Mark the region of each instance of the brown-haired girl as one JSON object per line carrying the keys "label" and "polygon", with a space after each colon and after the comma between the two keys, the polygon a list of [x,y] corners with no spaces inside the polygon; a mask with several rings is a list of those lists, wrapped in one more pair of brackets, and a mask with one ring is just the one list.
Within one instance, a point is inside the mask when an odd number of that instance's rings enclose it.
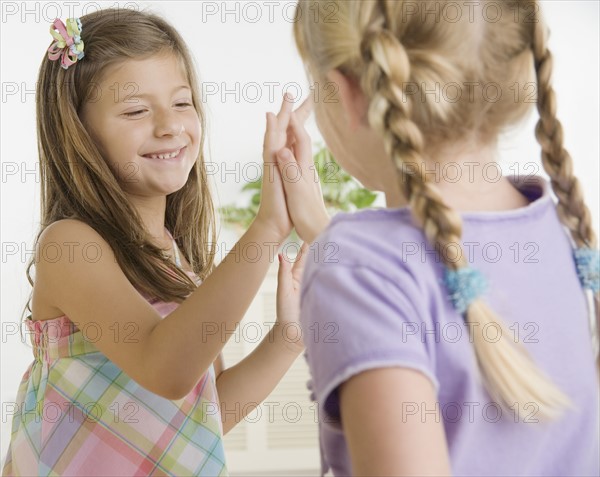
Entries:
{"label": "brown-haired girl", "polygon": [[[251,355],[226,370],[219,355],[253,299],[274,257],[273,249],[292,231],[278,168],[265,166],[261,204],[256,220],[218,267],[214,267],[215,243],[214,214],[204,161],[205,122],[198,82],[189,50],[176,30],[158,15],[127,9],[105,9],[63,23],[59,18],[49,27],[54,40],[42,62],[37,87],[38,145],[42,175],[41,228],[36,240],[35,281],[26,324],[31,335],[35,359],[26,372],[19,387],[10,445],[2,475],[227,475],[222,436],[266,398],[304,347],[285,339],[286,325],[297,325],[300,275],[303,261],[299,259],[293,268],[284,260],[279,269],[277,322]],[[301,122],[308,109],[292,112],[292,101],[286,98],[278,115],[269,113],[264,145],[264,161],[273,165],[275,152],[286,145],[291,118]],[[311,194],[321,201],[318,187]],[[253,257],[243,255],[251,245]]]}

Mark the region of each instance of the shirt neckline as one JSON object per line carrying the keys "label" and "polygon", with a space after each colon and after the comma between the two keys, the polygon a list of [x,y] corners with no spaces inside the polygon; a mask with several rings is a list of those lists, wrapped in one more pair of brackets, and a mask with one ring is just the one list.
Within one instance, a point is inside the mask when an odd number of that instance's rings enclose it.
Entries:
{"label": "shirt neckline", "polygon": [[[515,219],[530,218],[537,216],[542,213],[553,203],[550,191],[550,184],[546,179],[538,175],[507,175],[506,177],[516,189],[526,196],[529,201],[528,205],[514,209],[494,211],[459,211],[458,213],[463,221],[491,221]],[[358,212],[361,217],[375,215],[388,214],[405,216],[411,214],[410,206],[405,206],[398,208],[384,208],[366,209]],[[354,215],[353,213],[342,213],[334,216],[331,223],[336,222]]]}

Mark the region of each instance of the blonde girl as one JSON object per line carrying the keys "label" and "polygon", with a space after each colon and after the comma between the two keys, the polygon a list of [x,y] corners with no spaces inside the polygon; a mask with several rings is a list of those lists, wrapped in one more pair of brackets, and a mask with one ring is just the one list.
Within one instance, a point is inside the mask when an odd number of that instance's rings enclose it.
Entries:
{"label": "blonde girl", "polygon": [[[41,225],[36,241],[35,280],[26,324],[31,336],[35,360],[27,369],[19,386],[10,445],[3,470],[3,476],[32,475],[228,475],[222,437],[269,394],[304,347],[286,340],[282,325],[297,323],[301,259],[292,268],[284,260],[279,271],[277,322],[252,354],[236,365],[225,370],[220,352],[247,309],[274,258],[273,250],[292,230],[278,169],[266,167],[260,208],[256,220],[218,267],[214,266],[214,214],[204,161],[205,121],[194,64],[184,40],[170,24],[152,13],[107,8],[64,23],[58,19],[49,27],[54,39],[40,66],[37,88],[38,149],[42,174]],[[286,145],[291,118],[301,122],[307,109],[292,113],[292,102],[286,98],[278,115],[268,113],[264,149],[264,161],[274,163],[274,152]],[[249,244],[261,251],[250,260],[243,255]]]}
{"label": "blonde girl", "polygon": [[[313,395],[319,405],[322,470],[338,475],[599,475],[597,337],[589,326],[598,320],[599,281],[597,240],[570,155],[565,149],[551,79],[553,64],[539,2],[525,1],[468,2],[380,0],[299,2],[294,30],[297,47],[322,98],[315,110],[319,128],[338,162],[368,187],[385,192],[387,208],[337,215],[313,245],[321,262],[307,264],[302,285],[300,322],[304,333]],[[534,131],[542,150],[542,164],[551,181],[535,176],[496,177],[498,135],[524,120],[532,106],[522,94],[516,101],[513,89],[534,84],[540,118]],[[291,197],[310,184],[310,180],[291,182],[284,179],[290,214],[299,231],[309,222],[307,202]],[[294,165],[309,173],[310,156],[280,152],[281,172]]]}

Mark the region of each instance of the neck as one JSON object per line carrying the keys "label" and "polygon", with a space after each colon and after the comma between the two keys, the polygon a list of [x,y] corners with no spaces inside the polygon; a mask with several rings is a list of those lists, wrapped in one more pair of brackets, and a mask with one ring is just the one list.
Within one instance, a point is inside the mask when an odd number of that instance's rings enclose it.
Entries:
{"label": "neck", "polygon": [[172,246],[170,238],[165,229],[166,196],[155,196],[151,197],[127,194],[130,201],[137,211],[142,220],[143,224],[153,243],[164,248],[168,247],[170,251]]}
{"label": "neck", "polygon": [[[446,150],[444,154],[429,155],[429,157],[436,157],[437,161],[426,160],[421,168],[427,180],[435,186],[447,206],[459,212],[508,210],[525,206],[530,202],[510,182],[506,177],[501,176],[501,169],[497,162],[497,156],[495,148],[487,148],[459,154],[455,151]],[[387,176],[383,190],[386,197],[386,207],[391,208],[405,207],[409,204],[401,193],[397,175]]]}

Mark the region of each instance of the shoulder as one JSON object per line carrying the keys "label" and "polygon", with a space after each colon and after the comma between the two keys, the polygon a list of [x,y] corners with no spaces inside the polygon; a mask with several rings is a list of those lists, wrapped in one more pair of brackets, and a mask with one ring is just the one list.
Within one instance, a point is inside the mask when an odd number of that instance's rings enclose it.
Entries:
{"label": "shoulder", "polygon": [[328,228],[318,237],[310,251],[313,255],[308,257],[302,282],[300,322],[306,348],[305,356],[311,372],[314,394],[327,415],[336,416],[340,413],[336,388],[352,376],[370,369],[397,366],[413,368],[425,374],[437,386],[434,370],[434,352],[416,330],[431,329],[437,307],[436,299],[439,295],[434,288],[435,273],[430,264],[424,264],[419,260],[403,259],[402,244],[422,240],[422,234],[401,211],[386,211],[371,210],[352,214],[337,215]]}
{"label": "shoulder", "polygon": [[422,262],[416,254],[407,255],[406,251],[426,246],[422,232],[412,224],[410,217],[401,210],[380,210],[374,209],[351,214],[337,214],[329,226],[311,245],[302,282],[301,299],[301,308],[311,312],[300,314],[305,327],[324,320],[328,323],[334,321],[348,330],[378,323],[386,328],[401,324],[400,316],[420,322],[431,322],[439,294],[439,273],[434,264]]}
{"label": "shoulder", "polygon": [[99,270],[102,266],[116,264],[116,259],[112,248],[99,232],[87,223],[77,219],[61,219],[47,226],[40,235],[36,247],[36,274],[51,275],[71,273],[76,269],[88,270],[92,267],[95,271]]}
{"label": "shoulder", "polygon": [[49,244],[53,242],[62,243],[66,240],[83,237],[87,238],[102,239],[101,235],[92,227],[83,221],[76,219],[62,219],[52,223],[45,228],[40,236],[39,241],[40,243]]}
{"label": "shoulder", "polygon": [[416,283],[422,282],[422,275],[429,274],[415,250],[421,250],[428,247],[423,231],[413,224],[410,212],[406,209],[369,209],[353,213],[340,213],[334,216],[329,226],[311,245],[303,282],[307,287],[320,275],[360,269],[392,284],[403,284],[409,277]]}

